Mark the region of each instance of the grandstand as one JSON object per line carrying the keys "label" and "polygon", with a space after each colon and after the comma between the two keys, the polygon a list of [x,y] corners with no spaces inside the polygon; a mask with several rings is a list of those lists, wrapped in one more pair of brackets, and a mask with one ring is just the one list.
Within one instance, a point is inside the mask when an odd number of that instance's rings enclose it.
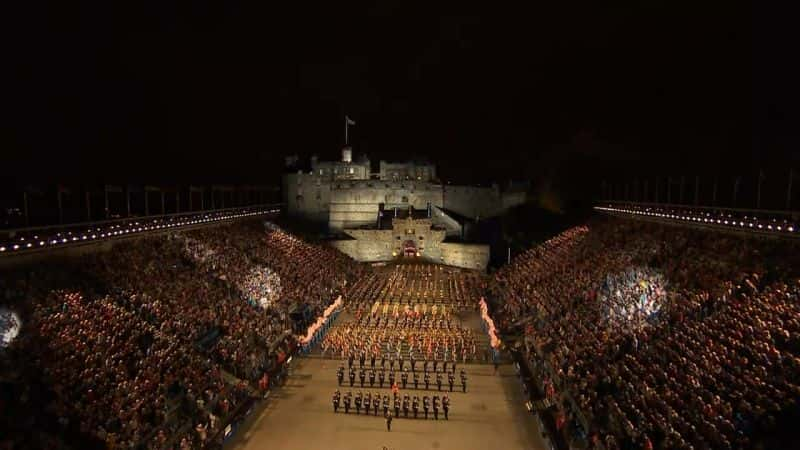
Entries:
{"label": "grandstand", "polygon": [[[793,222],[767,218],[750,226],[702,223],[687,209],[670,213],[648,207],[601,204],[593,218],[515,256],[508,264],[490,274],[417,260],[412,255],[375,265],[361,264],[323,242],[311,243],[270,222],[245,214],[128,235],[104,237],[111,245],[47,260],[43,249],[33,265],[23,252],[9,252],[0,281],[2,400],[5,412],[0,425],[2,448],[118,448],[167,449],[222,448],[407,448],[432,445],[444,448],[730,448],[788,448],[799,438],[791,425],[797,418],[800,393],[800,273]],[[373,398],[374,412],[352,412],[350,402],[361,405],[362,393]],[[391,436],[386,435],[384,414],[395,419]],[[331,399],[348,405],[347,413],[331,407]],[[438,415],[446,400],[447,421]]]}

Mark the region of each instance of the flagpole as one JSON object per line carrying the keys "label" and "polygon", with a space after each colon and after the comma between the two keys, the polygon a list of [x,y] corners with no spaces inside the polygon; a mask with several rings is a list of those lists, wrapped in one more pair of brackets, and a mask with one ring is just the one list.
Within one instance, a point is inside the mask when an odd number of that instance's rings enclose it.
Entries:
{"label": "flagpole", "polygon": [[760,168],[758,177],[757,198],[757,202],[756,209],[760,209],[761,195],[761,191],[762,183],[764,176],[763,169],[761,169]]}

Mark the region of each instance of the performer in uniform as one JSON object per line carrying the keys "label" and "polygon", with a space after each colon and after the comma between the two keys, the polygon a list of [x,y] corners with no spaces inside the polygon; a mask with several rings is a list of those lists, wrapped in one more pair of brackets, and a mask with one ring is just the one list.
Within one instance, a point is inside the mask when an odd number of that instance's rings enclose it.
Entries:
{"label": "performer in uniform", "polygon": [[430,374],[427,372],[425,372],[424,375],[425,389],[428,390],[429,388],[430,378]]}
{"label": "performer in uniform", "polygon": [[463,392],[465,393],[467,388],[467,378],[464,370],[463,369],[460,371],[460,375],[462,387]]}
{"label": "performer in uniform", "polygon": [[344,373],[344,369],[341,365],[337,371],[337,375],[338,385],[341,386],[343,381]]}
{"label": "performer in uniform", "polygon": [[450,400],[447,395],[444,395],[443,400],[442,398],[442,403],[444,414],[446,420],[449,420],[448,417],[450,402]]}
{"label": "performer in uniform", "polygon": [[336,390],[333,396],[333,402],[334,412],[338,412],[339,403],[340,399],[340,394],[339,390]]}
{"label": "performer in uniform", "polygon": [[374,414],[376,417],[378,413],[381,400],[380,392],[376,392],[373,398],[373,402]]}
{"label": "performer in uniform", "polygon": [[389,399],[388,395],[384,395],[383,398],[383,410],[385,416],[388,412],[389,406]]}
{"label": "performer in uniform", "polygon": [[403,389],[406,389],[407,385],[408,377],[407,371],[403,371],[405,372],[402,372],[401,377]]}
{"label": "performer in uniform", "polygon": [[360,410],[362,405],[362,394],[360,390],[356,395],[355,398],[355,405],[357,412],[357,414],[360,414]]}
{"label": "performer in uniform", "polygon": [[385,374],[383,369],[382,368],[378,374],[379,383],[380,389],[381,387],[382,389],[385,378]]}
{"label": "performer in uniform", "polygon": [[365,410],[365,414],[368,415],[369,413],[371,401],[371,393],[367,392],[364,397],[363,404]]}
{"label": "performer in uniform", "polygon": [[436,381],[438,388],[439,391],[441,391],[442,381],[442,374],[438,372],[437,371],[436,377]]}
{"label": "performer in uniform", "polygon": [[433,406],[434,416],[436,420],[438,420],[439,404],[439,397],[435,394],[433,397]]}
{"label": "performer in uniform", "polygon": [[403,399],[402,405],[405,419],[406,418],[408,418],[409,407],[410,399],[409,401],[409,396],[406,394]]}
{"label": "performer in uniform", "polygon": [[351,405],[351,393],[352,392],[348,391],[344,398],[344,404],[345,412],[348,413]]}
{"label": "performer in uniform", "polygon": [[399,417],[400,415],[400,401],[399,397],[395,397],[394,399],[394,403],[395,417]]}
{"label": "performer in uniform", "polygon": [[371,369],[369,375],[369,379],[370,387],[374,387],[375,377],[375,373],[374,369]]}
{"label": "performer in uniform", "polygon": [[419,379],[419,373],[415,372],[413,374],[414,389],[418,389]]}
{"label": "performer in uniform", "polygon": [[349,373],[349,378],[351,389],[354,385],[355,379],[355,373],[352,367],[351,366]]}
{"label": "performer in uniform", "polygon": [[366,373],[365,375],[365,372],[363,368],[361,369],[359,369],[359,376],[360,382],[362,389],[364,386]]}
{"label": "performer in uniform", "polygon": [[453,392],[454,382],[454,376],[452,372],[451,371],[448,375],[448,382],[450,390],[450,392]]}
{"label": "performer in uniform", "polygon": [[430,408],[430,401],[428,396],[427,395],[423,397],[423,407],[425,415],[425,419],[429,418],[428,417],[428,412]]}
{"label": "performer in uniform", "polygon": [[415,420],[418,416],[419,404],[419,397],[415,395],[413,399],[412,407]]}

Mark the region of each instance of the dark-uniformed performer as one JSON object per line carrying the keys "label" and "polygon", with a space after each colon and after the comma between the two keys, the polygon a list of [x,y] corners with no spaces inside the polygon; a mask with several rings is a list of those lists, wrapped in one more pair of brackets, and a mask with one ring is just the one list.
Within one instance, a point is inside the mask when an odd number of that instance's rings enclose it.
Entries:
{"label": "dark-uniformed performer", "polygon": [[448,374],[448,381],[450,392],[453,392],[454,382],[454,376],[452,372]]}
{"label": "dark-uniformed performer", "polygon": [[451,373],[455,373],[456,369],[457,362],[454,360],[451,366]]}
{"label": "dark-uniformed performer", "polygon": [[400,401],[399,397],[395,397],[394,399],[394,403],[395,417],[400,417]]}
{"label": "dark-uniformed performer", "polygon": [[403,389],[406,389],[408,379],[408,375],[407,371],[403,371],[401,375],[401,378]]}
{"label": "dark-uniformed performer", "polygon": [[433,363],[433,372],[437,372],[438,364],[438,360],[434,360]]}
{"label": "dark-uniformed performer", "polygon": [[412,354],[410,357],[411,372],[415,372],[415,367],[416,361]]}
{"label": "dark-uniformed performer", "polygon": [[440,401],[439,397],[435,395],[434,397],[433,395],[433,406],[434,416],[437,421],[438,419],[438,415],[440,403],[439,404]]}
{"label": "dark-uniformed performer", "polygon": [[355,382],[355,373],[352,368],[351,368],[349,372],[349,376],[350,386],[353,387]]}
{"label": "dark-uniformed performer", "polygon": [[389,362],[390,366],[390,370],[394,371],[395,360],[394,356],[392,356]]}
{"label": "dark-uniformed performer", "polygon": [[344,367],[342,366],[341,365],[337,371],[337,375],[338,385],[341,386],[343,381],[344,373]]}
{"label": "dark-uniformed performer", "polygon": [[348,391],[344,398],[344,404],[345,412],[348,413],[351,405],[351,393],[352,392]]}
{"label": "dark-uniformed performer", "polygon": [[354,354],[352,353],[350,353],[348,357],[348,368],[352,370],[354,361]]}
{"label": "dark-uniformed performer", "polygon": [[374,354],[374,352],[370,357],[370,366],[374,371],[376,358]]}
{"label": "dark-uniformed performer", "polygon": [[460,375],[462,387],[463,392],[465,393],[467,388],[467,380],[466,375],[464,370],[463,369],[460,371]]}
{"label": "dark-uniformed performer", "polygon": [[408,418],[409,405],[410,401],[408,395],[405,395],[403,399],[402,405],[405,419],[406,418]]}
{"label": "dark-uniformed performer", "polygon": [[446,420],[449,420],[448,416],[450,404],[450,400],[447,395],[444,395],[443,400],[442,398],[442,403],[444,414]]}
{"label": "dark-uniformed performer", "polygon": [[414,389],[418,389],[419,379],[419,373],[415,372],[413,374]]}
{"label": "dark-uniformed performer", "polygon": [[394,385],[395,381],[395,376],[394,371],[390,371],[389,374],[388,378],[389,384],[390,386]]}
{"label": "dark-uniformed performer", "polygon": [[359,357],[359,367],[363,369],[365,363],[366,355],[362,352]]}
{"label": "dark-uniformed performer", "polygon": [[382,389],[384,382],[385,378],[385,374],[383,369],[380,369],[382,370],[378,373],[379,385]]}
{"label": "dark-uniformed performer", "polygon": [[375,382],[375,374],[374,370],[370,370],[369,377],[370,388],[371,387],[373,387]]}
{"label": "dark-uniformed performer", "polygon": [[398,367],[401,372],[404,368],[404,359],[402,355],[401,356],[400,354],[398,364],[399,362],[399,367]]}
{"label": "dark-uniformed performer", "polygon": [[362,389],[364,386],[366,374],[364,370],[365,369],[360,369],[359,372],[359,378]]}
{"label": "dark-uniformed performer", "polygon": [[426,373],[428,373],[429,361],[427,360],[425,360],[423,364],[423,371]]}
{"label": "dark-uniformed performer", "polygon": [[443,362],[442,367],[442,372],[447,372],[447,362],[446,358]]}
{"label": "dark-uniformed performer", "polygon": [[356,409],[357,410],[357,414],[360,414],[360,410],[362,405],[362,393],[359,391],[356,395],[354,400]]}
{"label": "dark-uniformed performer", "polygon": [[427,372],[426,371],[424,375],[425,389],[428,390],[429,388],[430,378],[430,374]]}
{"label": "dark-uniformed performer", "polygon": [[430,407],[430,401],[428,396],[424,396],[423,399],[423,408],[425,416],[425,420],[426,419],[428,418],[428,414]]}
{"label": "dark-uniformed performer", "polygon": [[367,392],[364,397],[363,404],[365,412],[366,415],[370,414],[369,413],[371,401],[371,393]]}
{"label": "dark-uniformed performer", "polygon": [[442,374],[437,372],[436,377],[436,381],[438,388],[439,391],[441,391],[442,381]]}
{"label": "dark-uniformed performer", "polygon": [[386,358],[384,354],[382,352],[381,357],[381,362],[380,360],[381,369],[383,369],[385,368]]}
{"label": "dark-uniformed performer", "polygon": [[340,394],[339,390],[336,390],[333,396],[333,401],[332,399],[333,404],[334,412],[338,412],[338,410],[340,399]]}
{"label": "dark-uniformed performer", "polygon": [[392,416],[390,412],[389,414],[384,417],[386,417],[387,431],[391,431]]}
{"label": "dark-uniformed performer", "polygon": [[383,410],[384,416],[388,413],[389,405],[389,399],[388,395],[384,395],[383,398]]}

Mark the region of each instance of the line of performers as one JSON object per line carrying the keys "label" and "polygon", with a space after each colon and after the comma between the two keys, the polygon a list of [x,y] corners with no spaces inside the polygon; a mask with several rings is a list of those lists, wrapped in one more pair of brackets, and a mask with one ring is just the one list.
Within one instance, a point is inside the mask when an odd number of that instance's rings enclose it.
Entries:
{"label": "line of performers", "polygon": [[[454,372],[458,363],[457,361],[448,362],[446,359],[440,363],[437,359],[418,361],[412,353],[408,360],[408,366],[412,372],[416,372],[417,364],[421,365],[421,369],[427,373],[431,368],[433,372],[438,372],[440,367],[442,372],[447,372],[449,364],[450,370]],[[385,370],[388,361],[389,370],[394,370],[396,364],[398,367],[398,371],[402,371],[407,370],[406,365],[406,361],[400,353],[397,357],[393,357],[387,358],[383,354],[378,361],[375,355],[369,355],[369,366],[371,370],[376,370],[376,366],[379,363],[380,370]],[[358,357],[358,367],[363,370],[367,367],[367,354],[361,353]],[[352,354],[347,357],[347,367],[351,370],[355,368],[356,356]]]}
{"label": "line of performers", "polygon": [[[374,416],[378,415],[379,409],[382,405],[384,418],[389,413],[390,403],[390,398],[387,393],[381,398],[380,392],[372,395],[368,392],[364,394],[360,391],[354,395],[349,390],[342,399],[341,392],[337,389],[333,395],[332,401],[335,414],[342,404],[345,413],[349,413],[354,405],[357,415],[363,410],[365,415],[369,415],[371,407],[374,411]],[[449,419],[450,399],[446,394],[440,398],[437,394],[431,397],[424,395],[421,402],[424,418],[427,420],[432,409],[434,419],[438,420],[440,408],[443,412],[445,421]],[[405,418],[409,418],[409,410],[415,420],[419,417],[420,409],[420,398],[415,394],[412,399],[407,393],[401,400],[398,393],[394,391],[392,403],[395,417],[400,418],[400,411],[402,410]]]}
{"label": "line of performers", "polygon": [[[381,389],[388,380],[388,386],[399,388],[394,370],[389,370],[387,378],[387,372],[383,369],[374,370],[370,369],[358,369],[358,378],[363,389],[367,380],[370,387],[375,387],[376,383]],[[421,379],[420,372],[411,372],[411,378],[409,378],[409,373],[407,368],[400,373],[400,382],[403,389],[405,389],[413,383],[414,389],[419,389],[421,380],[426,390],[430,389],[431,379],[431,373],[427,371],[427,363],[424,367],[426,368]],[[435,381],[438,391],[442,391],[443,379],[443,375],[446,373],[447,377],[447,382],[450,392],[453,392],[455,383],[455,365],[453,365],[450,372],[445,372],[435,372]],[[354,387],[356,380],[356,370],[351,366],[348,371],[348,376],[350,387]],[[460,371],[461,390],[465,393],[467,388],[467,377],[465,372],[462,368]],[[343,385],[345,372],[343,364],[337,370],[337,378],[339,387]]]}

